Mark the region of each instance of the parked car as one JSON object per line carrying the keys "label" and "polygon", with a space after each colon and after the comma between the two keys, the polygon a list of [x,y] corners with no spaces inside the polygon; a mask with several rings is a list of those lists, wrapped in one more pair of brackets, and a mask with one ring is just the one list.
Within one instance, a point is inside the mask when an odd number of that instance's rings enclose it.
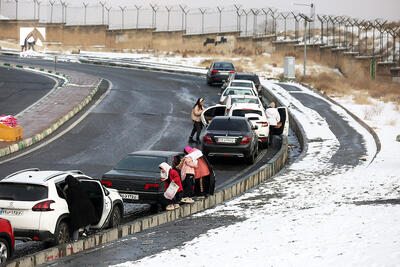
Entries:
{"label": "parked car", "polygon": [[234,66],[232,63],[228,62],[212,62],[208,70],[206,80],[207,78],[207,83],[208,85],[212,85],[214,83],[221,83],[227,80],[230,73],[234,73],[236,71]]}
{"label": "parked car", "polygon": [[257,74],[247,73],[236,72],[234,73],[230,73],[226,82],[222,85],[222,89],[224,90],[232,80],[246,80],[253,81],[253,82],[259,93],[261,92],[262,86],[260,82],[259,76]]}
{"label": "parked car", "polygon": [[[184,154],[180,152],[166,151],[137,151],[129,154],[125,157],[111,170],[103,175],[101,179],[101,183],[106,186],[112,188],[117,189],[124,201],[135,203],[144,203],[152,205],[152,208],[158,208],[160,203],[161,198],[164,198],[163,194],[165,190],[164,185],[160,178],[160,171],[159,166],[162,162],[166,162],[174,168],[178,165]],[[211,165],[207,162],[210,172],[210,190],[213,194],[215,185],[215,175]]]}
{"label": "parked car", "polygon": [[203,137],[202,148],[203,154],[209,157],[233,157],[244,158],[248,164],[253,164],[258,154],[258,142],[256,133],[254,131],[258,126],[253,126],[247,118],[243,117],[218,116],[213,118],[207,128]]}
{"label": "parked car", "polygon": [[[262,104],[247,103],[235,103],[228,108],[226,105],[218,105],[209,107],[202,113],[201,118],[204,125],[207,126],[212,119],[217,116],[233,116],[246,117],[251,122],[253,126],[257,126],[256,133],[261,147],[267,148],[269,143],[269,132],[270,130],[265,111]],[[258,99],[257,97],[253,96],[253,100],[254,98]]]}
{"label": "parked car", "polygon": [[1,218],[0,219],[0,265],[3,266],[8,259],[11,258],[12,254],[13,254],[15,245],[15,241],[13,229],[9,221],[5,219]]}
{"label": "parked car", "polygon": [[258,104],[263,106],[263,104],[259,97],[254,96],[244,95],[228,95],[224,100],[222,104],[226,106],[226,112],[229,112],[230,109],[233,104],[237,103],[241,103],[246,104],[244,103],[253,104]]}
{"label": "parked car", "polygon": [[122,199],[116,190],[111,189],[107,189],[101,185],[100,181],[95,180],[79,171],[41,171],[38,169],[28,169],[19,171],[9,175],[0,181],[0,211],[1,217],[10,221],[13,226],[16,239],[21,239],[27,241],[44,241],[54,243],[64,243],[69,241],[71,236],[69,224],[69,210],[63,190],[66,184],[65,181],[66,176],[71,175],[79,180],[90,198],[95,208],[98,219],[97,223],[91,226],[92,229],[102,229],[105,227],[114,227],[120,224],[123,213],[123,204]]}
{"label": "parked car", "polygon": [[253,90],[255,95],[258,96],[258,91],[255,85],[252,81],[248,80],[231,80],[227,85],[227,87],[233,87],[248,88]]}
{"label": "parked car", "polygon": [[234,87],[227,87],[222,94],[221,94],[219,103],[222,104],[227,96],[230,95],[242,95],[257,96],[254,91],[250,88]]}

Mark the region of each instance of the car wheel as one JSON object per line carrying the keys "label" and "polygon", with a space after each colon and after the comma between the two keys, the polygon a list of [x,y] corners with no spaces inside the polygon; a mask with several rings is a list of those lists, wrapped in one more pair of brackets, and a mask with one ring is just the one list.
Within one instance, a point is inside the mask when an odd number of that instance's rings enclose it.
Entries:
{"label": "car wheel", "polygon": [[110,221],[110,225],[108,225],[112,228],[119,226],[121,222],[122,216],[120,207],[116,205],[113,209],[111,215]]}
{"label": "car wheel", "polygon": [[154,214],[159,212],[162,211],[162,206],[159,204],[151,204],[150,207],[150,212]]}
{"label": "car wheel", "polygon": [[256,156],[256,151],[255,151],[246,159],[246,163],[249,165],[252,165],[254,163]]}
{"label": "car wheel", "polygon": [[3,266],[3,265],[7,260],[10,256],[10,252],[11,252],[9,243],[4,238],[0,238],[0,265]]}
{"label": "car wheel", "polygon": [[55,236],[55,244],[62,244],[66,243],[70,241],[71,236],[68,223],[64,220],[60,222],[56,229]]}
{"label": "car wheel", "polygon": [[208,78],[207,80],[207,85],[211,86],[212,84],[212,83]]}

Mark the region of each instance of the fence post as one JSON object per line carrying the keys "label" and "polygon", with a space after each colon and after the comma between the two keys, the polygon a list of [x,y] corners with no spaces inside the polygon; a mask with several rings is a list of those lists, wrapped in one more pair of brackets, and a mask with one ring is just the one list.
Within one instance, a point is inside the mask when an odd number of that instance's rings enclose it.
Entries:
{"label": "fence post", "polygon": [[110,9],[111,11],[112,7],[105,7],[105,8],[107,11],[107,24],[109,28],[110,22]]}
{"label": "fence post", "polygon": [[104,25],[104,11],[106,2],[101,1],[99,2],[102,7],[102,25]]}
{"label": "fence post", "polygon": [[139,6],[135,4],[134,6],[135,6],[137,13],[136,11],[137,15],[136,26],[136,30],[138,30],[139,18],[139,11],[141,7],[142,6]]}
{"label": "fence post", "polygon": [[124,12],[126,8],[126,7],[119,6],[121,10],[122,16],[122,26],[121,28],[123,31],[124,27]]}
{"label": "fence post", "polygon": [[206,8],[202,9],[203,8],[199,8],[200,11],[202,15],[202,35],[204,32],[204,16],[207,10]]}
{"label": "fence post", "polygon": [[87,23],[87,19],[86,21],[87,15],[87,6],[90,4],[88,3],[83,2],[84,8],[84,25],[88,24]]}
{"label": "fence post", "polygon": [[223,7],[219,7],[218,5],[217,9],[219,13],[219,30],[220,34],[222,30],[221,31],[222,25],[221,27],[222,23],[222,12],[224,9]]}
{"label": "fence post", "polygon": [[241,11],[240,13],[241,6],[240,5],[236,5],[235,3],[234,7],[236,11],[237,19],[237,30],[240,34],[241,27],[240,23],[241,17],[240,19],[241,15]]}
{"label": "fence post", "polygon": [[257,35],[256,34],[257,28],[257,15],[259,14],[259,10],[257,9],[251,9],[251,11],[253,15],[253,36]]}
{"label": "fence post", "polygon": [[266,10],[263,8],[262,10],[265,15],[265,35],[267,35],[268,18],[268,14],[270,11],[271,10]]}
{"label": "fence post", "polygon": [[169,31],[170,21],[170,13],[173,7],[171,6],[172,7],[166,6],[165,7],[168,13],[167,29],[167,31]]}
{"label": "fence post", "polygon": [[152,13],[152,28],[155,29],[156,29],[156,14],[159,8],[156,4],[152,5],[151,3],[150,5],[151,7],[153,12]]}

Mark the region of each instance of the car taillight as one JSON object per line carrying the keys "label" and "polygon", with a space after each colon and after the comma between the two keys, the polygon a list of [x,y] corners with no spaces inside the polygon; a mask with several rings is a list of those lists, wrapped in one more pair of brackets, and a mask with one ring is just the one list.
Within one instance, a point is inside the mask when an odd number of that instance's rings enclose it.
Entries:
{"label": "car taillight", "polygon": [[211,73],[215,74],[219,72],[218,70],[212,70]]}
{"label": "car taillight", "polygon": [[266,122],[260,121],[256,123],[261,124],[263,124],[260,126],[264,127],[268,127],[268,122],[264,121]]}
{"label": "car taillight", "polygon": [[231,70],[230,73],[235,73],[235,70]]}
{"label": "car taillight", "polygon": [[50,207],[50,205],[56,201],[52,200],[48,200],[46,201],[45,201],[38,203],[32,207],[32,211],[52,211],[55,210]]}
{"label": "car taillight", "polygon": [[160,188],[160,184],[156,184],[146,183],[144,189],[147,190],[152,187],[158,188],[159,186]]}
{"label": "car taillight", "polygon": [[103,180],[102,179],[101,184],[102,184],[107,187],[112,187],[112,182],[111,181]]}
{"label": "car taillight", "polygon": [[209,136],[204,136],[203,139],[204,142],[207,143],[213,143],[212,138]]}
{"label": "car taillight", "polygon": [[243,145],[247,144],[251,141],[251,137],[243,137],[240,144]]}

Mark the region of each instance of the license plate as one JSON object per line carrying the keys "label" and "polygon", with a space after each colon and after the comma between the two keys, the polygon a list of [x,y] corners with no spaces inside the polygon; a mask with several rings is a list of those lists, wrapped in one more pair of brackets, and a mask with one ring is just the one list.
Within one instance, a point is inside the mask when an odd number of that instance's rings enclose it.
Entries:
{"label": "license plate", "polygon": [[137,200],[139,199],[139,195],[135,194],[128,194],[120,193],[121,197],[124,199],[128,199]]}
{"label": "license plate", "polygon": [[223,143],[234,144],[236,141],[236,139],[230,138],[219,138],[218,141],[219,143]]}
{"label": "license plate", "polygon": [[0,215],[18,216],[20,216],[24,213],[22,211],[7,209],[4,209],[0,210]]}
{"label": "license plate", "polygon": [[229,72],[221,71],[220,70],[220,75],[229,75]]}

